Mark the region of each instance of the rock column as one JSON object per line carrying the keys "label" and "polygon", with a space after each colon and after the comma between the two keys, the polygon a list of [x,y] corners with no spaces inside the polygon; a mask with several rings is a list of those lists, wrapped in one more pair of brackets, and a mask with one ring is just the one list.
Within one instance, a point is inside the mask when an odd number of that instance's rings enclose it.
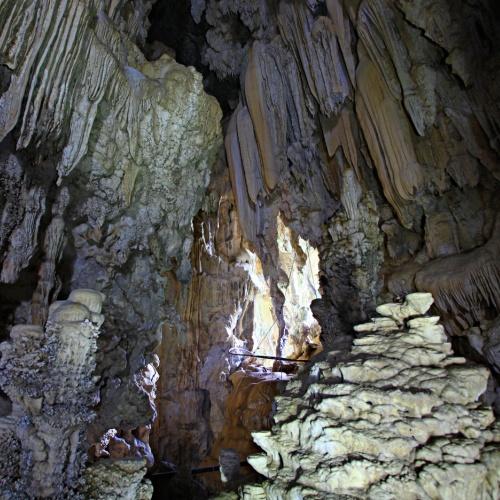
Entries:
{"label": "rock column", "polygon": [[93,375],[95,367],[96,340],[104,318],[101,313],[103,294],[92,290],[74,290],[66,301],[57,301],[50,306],[48,321],[44,327],[32,325],[18,325],[12,328],[10,341],[1,344],[0,385],[13,402],[13,413],[16,423],[16,434],[21,444],[20,463],[20,477],[5,486],[4,493],[7,498],[66,498],[77,489],[85,458],[85,430],[95,416],[93,408],[98,401],[96,380]]}

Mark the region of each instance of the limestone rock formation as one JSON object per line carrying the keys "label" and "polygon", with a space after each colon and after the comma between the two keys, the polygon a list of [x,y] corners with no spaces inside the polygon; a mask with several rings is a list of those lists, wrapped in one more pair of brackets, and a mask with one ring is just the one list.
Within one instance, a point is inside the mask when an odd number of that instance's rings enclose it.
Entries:
{"label": "limestone rock formation", "polygon": [[[500,37],[494,21],[500,18],[498,2],[435,1],[415,2],[399,0],[261,0],[257,2],[208,0],[193,3],[192,14],[200,26],[209,26],[202,55],[210,70],[223,77],[239,76],[242,91],[226,129],[225,146],[235,201],[243,234],[261,259],[280,316],[282,298],[278,290],[277,213],[282,213],[285,224],[319,250],[323,296],[312,305],[327,344],[337,335],[348,335],[354,323],[365,320],[379,303],[414,292],[433,292],[436,308],[461,355],[473,350],[466,333],[472,328],[487,332],[487,323],[499,316],[498,275],[499,154],[498,127],[500,121],[498,85]],[[480,361],[492,367],[490,359],[475,350]]]}
{"label": "limestone rock formation", "polygon": [[165,52],[149,62],[138,47],[144,44],[152,2],[147,0],[123,1],[38,0],[0,1],[0,64],[2,69],[0,105],[0,181],[2,220],[0,264],[4,314],[1,334],[4,338],[15,322],[31,322],[44,327],[49,305],[62,291],[77,288],[97,288],[108,296],[106,320],[98,344],[97,366],[100,403],[90,431],[90,442],[97,442],[105,432],[113,427],[126,434],[150,424],[156,414],[148,390],[144,388],[142,372],[153,362],[162,322],[169,318],[172,324],[177,320],[169,296],[167,274],[175,272],[180,281],[189,280],[192,219],[200,207],[215,156],[221,144],[220,109],[216,101],[204,92],[200,75],[192,68],[183,67]]}
{"label": "limestone rock formation", "polygon": [[7,496],[9,491],[13,486],[19,477],[19,468],[21,460],[21,444],[16,434],[17,418],[12,416],[0,417],[0,444],[2,451],[2,458],[0,462],[0,487]]}
{"label": "limestone rock formation", "polygon": [[121,460],[103,460],[85,469],[84,484],[82,491],[85,499],[92,500],[148,500],[152,499],[153,489],[151,484],[148,480],[142,481],[146,471],[146,460],[123,459]]}
{"label": "limestone rock formation", "polygon": [[438,317],[424,315],[432,304],[431,294],[409,294],[403,304],[386,304],[377,309],[382,316],[355,327],[357,334],[349,355],[333,351],[323,360],[312,364],[299,379],[288,383],[285,393],[278,398],[272,431],[253,433],[254,440],[266,453],[249,457],[251,465],[270,480],[260,485],[243,488],[242,498],[353,498],[387,498],[410,499],[445,498],[497,498],[500,490],[500,430],[491,409],[481,404],[479,399],[486,389],[489,373],[487,369],[467,362],[464,358],[454,356]]}
{"label": "limestone rock formation", "polygon": [[152,427],[151,444],[158,461],[165,461],[186,467],[212,466],[218,462],[220,448],[235,448],[243,459],[256,449],[250,438],[250,431],[269,428],[269,414],[273,397],[281,380],[287,380],[286,369],[293,370],[294,364],[273,367],[274,361],[238,356],[239,352],[273,356],[280,352],[291,359],[308,358],[314,350],[320,350],[320,329],[310,310],[310,302],[318,297],[318,252],[284,224],[279,215],[276,221],[279,237],[276,243],[279,297],[272,292],[263,272],[262,264],[243,237],[227,171],[220,162],[210,184],[210,192],[202,211],[195,220],[194,242],[192,254],[193,277],[189,284],[181,284],[171,275],[180,321],[163,329],[163,340],[157,352],[160,359],[160,372],[156,402],[158,417]]}
{"label": "limestone rock formation", "polygon": [[213,445],[209,457],[210,463],[216,463],[221,452],[225,449],[234,449],[239,455],[241,460],[245,460],[247,456],[259,450],[251,440],[251,432],[270,428],[273,399],[287,379],[286,373],[271,373],[264,371],[248,371],[240,370],[231,375],[231,381],[233,385],[233,389],[225,401],[225,414],[224,425]]}
{"label": "limestone rock formation", "polygon": [[253,296],[251,280],[244,268],[235,259],[242,253],[241,236],[228,177],[218,172],[213,178],[211,185],[220,196],[212,195],[206,200],[202,217],[197,217],[194,222],[194,242],[191,255],[193,273],[191,281],[187,284],[180,283],[172,272],[167,277],[172,300],[176,305],[176,320],[163,325],[162,342],[157,351],[160,361],[160,369],[156,402],[158,417],[153,425],[151,443],[157,459],[192,468],[201,462],[207,456],[214,438],[221,433],[224,422],[225,401],[231,390],[229,375],[235,367],[235,360],[229,356],[228,350],[251,338],[251,332],[244,319],[246,311],[250,308]]}
{"label": "limestone rock formation", "polygon": [[[281,241],[283,227],[319,251],[320,296],[310,305],[321,329],[322,342],[329,349],[348,350],[353,326],[373,314],[378,305],[413,292],[433,291],[435,307],[458,353],[494,369],[498,351],[494,326],[500,312],[496,298],[498,285],[497,263],[498,175],[499,158],[497,88],[499,37],[493,22],[500,14],[494,0],[479,3],[437,1],[419,3],[394,0],[258,0],[202,0],[189,2],[156,2],[152,33],[174,47],[178,57],[203,69],[206,86],[219,94],[226,112],[224,145],[233,195],[219,185],[210,185],[206,203],[213,209],[200,212],[192,260],[197,266],[193,281],[187,285],[179,284],[177,310],[185,327],[164,328],[161,358],[166,371],[160,375],[162,414],[153,435],[161,455],[207,456],[223,425],[223,401],[232,392],[226,380],[235,367],[226,353],[231,346],[250,341],[249,324],[253,308],[262,304],[240,264],[246,265],[245,249],[261,262],[263,287],[270,291],[271,324],[275,322],[266,346],[278,344],[275,355],[283,355],[293,318],[285,287],[288,272]],[[496,371],[486,397],[492,402],[499,379]],[[169,17],[186,20],[177,30]],[[256,329],[267,331],[262,320]],[[190,442],[189,453],[181,443]],[[172,366],[180,359],[178,371]]]}
{"label": "limestone rock formation", "polygon": [[94,408],[98,401],[97,381],[99,377],[95,377],[97,338],[104,319],[101,310],[104,296],[99,291],[81,289],[73,291],[67,300],[53,303],[50,308],[49,315],[45,328],[35,325],[16,325],[11,331],[11,341],[0,344],[2,356],[0,362],[0,386],[13,402],[12,416],[2,418],[4,423],[10,421],[10,427],[3,424],[0,428],[3,443],[6,447],[2,462],[2,498],[67,498],[77,489],[86,457],[86,446],[85,433],[95,414]]}
{"label": "limestone rock formation", "polygon": [[[91,399],[82,388],[57,383],[47,394],[63,392],[69,402],[82,389],[82,422],[66,406],[61,415],[81,430],[69,448],[60,442],[61,454],[89,446],[88,495],[150,495],[143,469],[173,461],[187,478],[192,467],[218,460],[218,449],[233,448],[244,454],[254,449],[248,431],[269,426],[268,410],[278,372],[293,376],[293,362],[260,361],[251,354],[305,358],[325,347],[340,360],[351,351],[354,327],[378,311],[384,315],[356,339],[351,365],[384,355],[397,357],[380,371],[393,370],[399,389],[388,387],[380,397],[406,398],[414,382],[396,370],[408,360],[427,364],[437,380],[461,388],[457,375],[464,369],[483,391],[487,373],[452,358],[440,327],[417,318],[426,306],[418,292],[434,294],[433,314],[438,314],[456,354],[492,370],[483,401],[500,411],[500,196],[500,62],[499,1],[491,0],[0,0],[0,341],[13,337],[0,358],[4,391],[0,391],[0,443],[8,450],[0,461],[3,484],[23,490],[31,482],[46,495],[73,494],[82,468],[82,455],[70,453],[63,465],[35,440],[21,433],[20,415],[32,417],[35,435],[54,424],[54,415],[45,413],[39,389],[52,369],[52,325],[77,320],[100,326]],[[430,416],[415,425],[416,436],[397,437],[408,455],[384,459],[392,478],[363,485],[363,494],[378,495],[405,475],[417,495],[435,496],[443,471],[478,470],[467,494],[495,494],[488,473],[495,456],[488,451],[490,413],[478,408],[466,382],[462,402],[444,402],[450,391],[432,387],[424,395],[458,411],[456,423],[472,418],[464,439],[440,434],[422,444]],[[49,306],[75,289],[95,289],[107,296],[105,318],[75,294],[70,305]],[[377,476],[381,461],[360,454],[344,463],[370,462],[365,479]],[[365,432],[392,432],[384,422],[368,411]],[[431,330],[440,341],[403,350],[404,345]],[[27,380],[20,359],[36,363],[41,376]],[[370,407],[353,388],[353,415]],[[61,478],[52,476],[52,465],[68,470]],[[266,492],[250,486],[254,498],[272,493]],[[419,378],[424,365],[410,366]],[[439,454],[441,473],[431,464]],[[266,390],[255,381],[266,378]]]}

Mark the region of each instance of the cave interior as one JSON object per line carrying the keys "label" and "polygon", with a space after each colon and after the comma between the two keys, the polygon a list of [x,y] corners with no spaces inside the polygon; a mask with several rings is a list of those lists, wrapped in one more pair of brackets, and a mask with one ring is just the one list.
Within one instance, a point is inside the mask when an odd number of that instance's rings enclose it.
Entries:
{"label": "cave interior", "polygon": [[500,33],[500,4],[495,0],[62,0],[0,0],[0,499],[218,499],[223,500],[357,498],[406,500],[500,498]]}

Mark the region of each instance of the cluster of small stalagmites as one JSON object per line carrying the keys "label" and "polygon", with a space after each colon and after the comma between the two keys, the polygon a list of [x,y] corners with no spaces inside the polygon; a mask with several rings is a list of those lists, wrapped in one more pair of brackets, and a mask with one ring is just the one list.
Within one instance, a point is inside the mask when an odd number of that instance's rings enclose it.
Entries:
{"label": "cluster of small stalagmites", "polygon": [[59,498],[70,493],[77,486],[84,458],[83,440],[86,427],[95,415],[92,408],[97,402],[96,380],[93,374],[95,367],[96,340],[104,318],[101,312],[104,296],[98,291],[80,289],[72,292],[67,301],[57,301],[51,305],[45,328],[33,325],[17,325],[11,329],[11,340],[0,345],[2,356],[0,362],[0,385],[14,403],[11,419],[16,419],[14,427],[21,445],[20,474],[3,490],[7,498],[34,497]]}
{"label": "cluster of small stalagmites", "polygon": [[243,498],[338,498],[344,495],[357,498],[390,499],[479,498],[498,499],[500,475],[500,429],[490,408],[481,405],[477,400],[486,389],[489,373],[486,368],[467,363],[465,359],[454,356],[438,317],[423,316],[434,301],[429,293],[409,294],[404,303],[380,305],[376,310],[381,316],[355,327],[357,334],[351,352],[335,365],[332,361],[339,353],[331,352],[329,359],[313,364],[307,375],[288,384],[286,393],[278,398],[273,431],[253,433],[254,440],[266,453],[249,457],[251,465],[270,480],[259,486],[248,486],[242,492]]}

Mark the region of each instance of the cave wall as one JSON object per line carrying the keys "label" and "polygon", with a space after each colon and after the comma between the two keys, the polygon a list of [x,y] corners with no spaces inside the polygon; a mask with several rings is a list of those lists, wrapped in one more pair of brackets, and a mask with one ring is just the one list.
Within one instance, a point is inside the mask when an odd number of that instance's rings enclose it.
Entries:
{"label": "cave wall", "polygon": [[[191,1],[191,19],[187,19],[186,4],[169,7],[182,12],[182,29],[171,25],[167,39],[161,24],[168,22],[169,1],[156,4],[159,21],[152,20],[155,37],[174,44],[178,55],[204,72],[205,85],[210,88],[215,73],[222,89],[229,81],[239,80],[240,97],[234,101],[234,87],[223,99],[226,156],[233,197],[211,185],[211,196],[234,203],[239,219],[219,222],[237,230],[238,249],[247,247],[259,257],[272,299],[279,340],[288,335],[285,302],[287,275],[280,252],[280,222],[297,237],[301,237],[319,250],[321,297],[311,304],[321,329],[325,348],[349,350],[354,324],[366,320],[380,302],[397,299],[415,291],[431,291],[435,298],[434,312],[440,316],[457,352],[489,367],[498,383],[498,285],[499,281],[498,230],[500,164],[498,136],[498,51],[500,44],[495,24],[500,14],[495,2],[409,2],[396,0],[266,1]],[[213,287],[226,279],[209,271],[205,277],[213,285],[206,292],[195,281],[187,286],[201,305],[190,310],[180,307],[188,324],[207,316],[203,302],[213,303]],[[229,324],[241,300],[240,290],[229,292],[226,286],[224,304],[218,310]],[[203,348],[191,347],[206,361],[207,342],[217,344],[218,333],[205,323],[195,338],[203,337]],[[216,441],[221,427],[200,410],[196,413]],[[214,386],[203,397],[219,409],[225,392]],[[219,360],[231,366],[228,350],[234,339],[220,345]],[[489,402],[500,401],[495,394],[497,384],[491,380],[484,398]],[[200,448],[192,438],[188,440],[202,457],[213,440],[204,440]],[[234,271],[234,264],[215,244],[215,253]],[[206,227],[215,224],[207,213],[201,215]],[[278,341],[276,355],[284,354],[283,343]]]}
{"label": "cave wall", "polygon": [[[220,76],[238,75],[241,83],[241,97],[230,118],[225,135],[226,153],[243,235],[256,250],[272,283],[278,283],[275,216],[281,212],[287,225],[320,250],[322,299],[312,304],[327,344],[355,323],[364,320],[377,303],[416,291],[431,291],[436,298],[435,306],[458,350],[496,369],[492,360],[496,335],[493,321],[499,314],[498,197],[500,174],[498,131],[499,116],[498,75],[498,4],[490,1],[475,3],[446,1],[412,2],[400,0],[243,2],[238,0],[222,2],[192,2],[192,13],[209,26],[203,56],[205,63]],[[274,300],[283,301],[278,291]]]}
{"label": "cave wall", "polygon": [[[269,428],[272,399],[287,376],[286,371],[296,371],[297,365],[287,363],[281,364],[272,359],[255,359],[250,354],[269,356],[279,355],[292,359],[308,359],[313,353],[321,350],[320,334],[321,330],[310,309],[310,302],[319,296],[318,252],[283,223],[279,214],[276,219],[277,239],[274,243],[278,255],[276,272],[279,278],[273,291],[253,246],[243,235],[223,150],[214,170],[203,206],[194,220],[194,241],[191,253],[192,278],[188,283],[181,283],[173,273],[169,274],[169,288],[178,316],[176,323],[166,322],[163,327],[162,341],[156,352],[161,360],[156,403],[158,417],[153,425],[150,441],[157,460],[176,465],[186,471],[202,466],[213,466],[218,463],[220,450],[226,448],[238,450],[242,461],[255,449],[250,432]],[[211,488],[221,488],[217,473],[202,479]],[[280,300],[274,300],[278,292]]]}
{"label": "cave wall", "polygon": [[[440,315],[457,352],[488,366],[498,378],[498,298],[498,245],[495,227],[499,210],[498,90],[493,83],[498,73],[498,37],[493,22],[500,16],[494,1],[471,5],[466,2],[342,1],[191,1],[191,19],[185,2],[157,2],[150,39],[173,45],[179,58],[203,71],[205,86],[215,93],[238,79],[240,100],[234,100],[234,87],[218,98],[223,102],[226,158],[233,195],[219,184],[209,186],[209,200],[218,199],[223,208],[199,213],[205,236],[197,236],[204,258],[195,250],[191,260],[201,263],[197,276],[179,295],[195,298],[181,300],[178,309],[186,324],[190,361],[182,364],[182,373],[199,373],[217,351],[217,363],[211,366],[214,381],[222,366],[235,369],[227,349],[251,338],[234,317],[250,319],[252,311],[240,305],[253,299],[251,288],[225,286],[228,275],[248,283],[248,276],[237,266],[247,247],[259,257],[272,299],[278,339],[284,340],[288,334],[285,308],[287,274],[280,251],[280,222],[297,237],[301,237],[320,251],[321,299],[313,300],[312,309],[320,324],[324,347],[349,350],[353,325],[367,319],[381,301],[396,299],[414,291],[431,291],[436,298],[435,313]],[[190,456],[217,458],[212,448],[221,438],[220,420],[222,403],[230,390],[225,381],[210,386],[183,376],[188,387],[176,395],[153,434],[164,438],[162,456],[179,459],[178,447]],[[225,226],[235,251],[230,257],[217,241],[220,226]],[[173,432],[179,422],[192,422],[185,432],[190,451],[179,445],[184,438]],[[174,368],[165,375],[166,387],[180,387]],[[180,340],[174,349],[159,355],[168,361],[180,358]],[[495,385],[491,380],[485,399],[495,401]],[[207,254],[218,264],[216,274],[206,261]],[[283,343],[277,342],[276,355],[284,354]],[[192,386],[197,388],[196,405],[193,399]],[[207,304],[217,304],[211,313]]]}
{"label": "cave wall", "polygon": [[189,469],[201,463],[209,453],[216,436],[220,434],[224,423],[224,403],[232,387],[228,379],[236,364],[227,351],[232,347],[248,344],[253,337],[250,322],[252,316],[251,307],[254,294],[254,288],[248,272],[239,261],[245,253],[232,192],[224,162],[221,156],[216,165],[209,192],[201,211],[194,220],[194,242],[191,252],[192,277],[189,283],[180,283],[175,275],[170,275],[172,296],[179,320],[174,324],[165,323],[162,334],[163,339],[158,351],[161,367],[157,399],[158,417],[153,427],[152,444],[157,458]]}
{"label": "cave wall", "polygon": [[[148,453],[147,446],[140,452],[132,432],[142,436],[156,415],[149,371],[157,359],[153,352],[161,339],[161,325],[168,319],[171,326],[178,320],[169,288],[168,273],[174,273],[179,281],[190,280],[190,252],[193,239],[191,221],[201,206],[214,161],[221,146],[220,108],[215,99],[204,92],[201,74],[176,62],[165,50],[156,54],[156,60],[147,60],[142,52],[149,24],[147,17],[153,2],[54,0],[0,1],[0,130],[1,254],[2,340],[7,339],[13,325],[27,323],[43,327],[49,316],[49,304],[74,288],[95,288],[106,295],[106,317],[98,339],[94,377],[97,382],[92,407],[96,415],[81,428],[85,435],[76,448],[83,454],[109,429],[115,429],[132,443],[131,454]],[[55,498],[63,492],[46,487],[39,494]],[[2,416],[12,411],[10,401],[2,395]],[[146,470],[142,461],[134,472],[140,479]],[[34,495],[36,488],[26,487],[24,494]],[[42,399],[42,412],[49,403]],[[76,472],[73,487],[78,487]],[[55,468],[48,476],[58,475]]]}

